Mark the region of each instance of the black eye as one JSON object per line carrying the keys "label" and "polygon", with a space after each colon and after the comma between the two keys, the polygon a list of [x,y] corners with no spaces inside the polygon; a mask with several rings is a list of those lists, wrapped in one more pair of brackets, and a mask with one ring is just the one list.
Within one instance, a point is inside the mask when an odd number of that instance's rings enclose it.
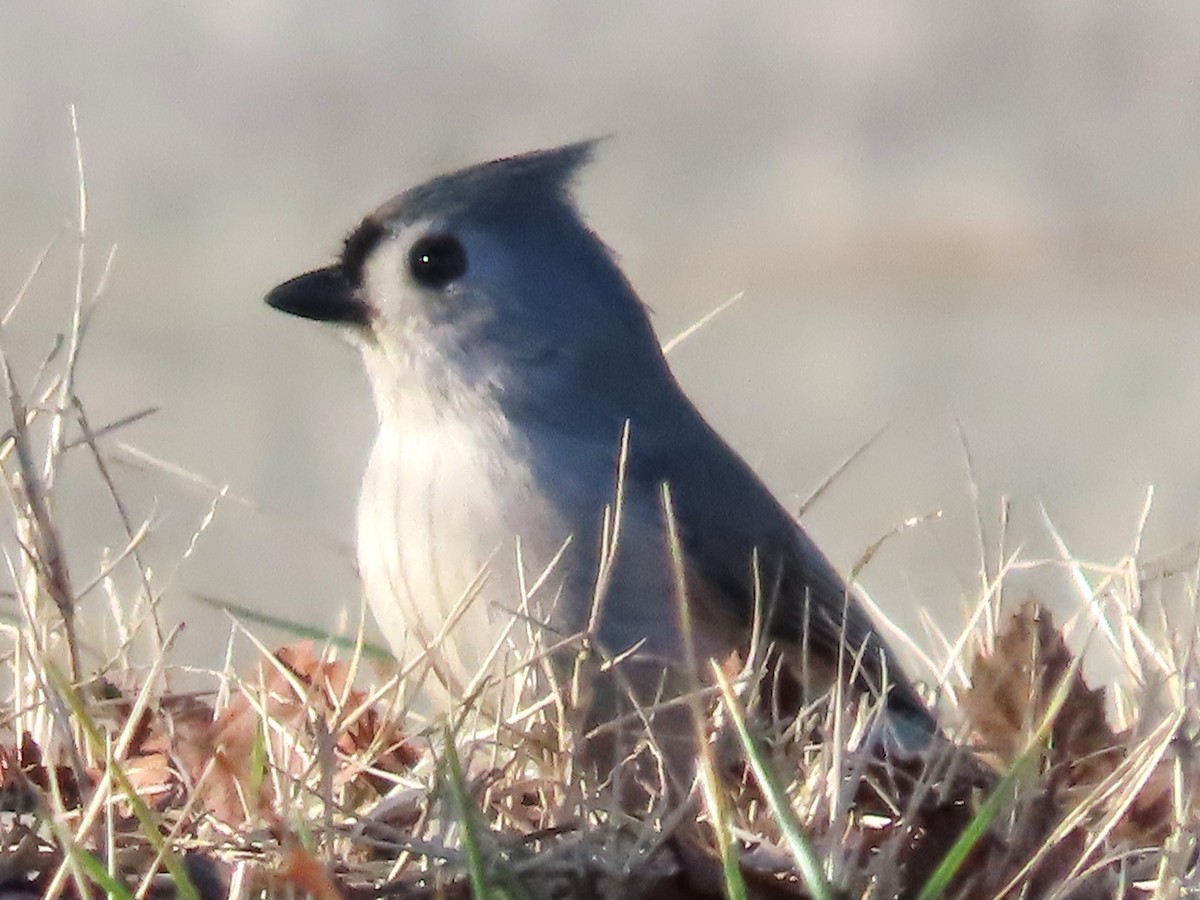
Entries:
{"label": "black eye", "polygon": [[408,253],[408,265],[413,278],[421,285],[432,288],[439,288],[445,286],[465,273],[467,269],[467,260],[465,251],[458,239],[451,235],[441,234],[423,237],[416,241]]}

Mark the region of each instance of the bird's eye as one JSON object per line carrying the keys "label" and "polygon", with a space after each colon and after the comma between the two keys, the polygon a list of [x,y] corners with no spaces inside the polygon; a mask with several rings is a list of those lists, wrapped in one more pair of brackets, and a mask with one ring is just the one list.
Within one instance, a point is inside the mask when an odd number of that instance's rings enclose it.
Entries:
{"label": "bird's eye", "polygon": [[452,235],[439,234],[422,237],[415,242],[409,252],[408,259],[409,270],[416,281],[425,287],[436,288],[444,287],[467,271],[467,260],[465,250],[460,241]]}

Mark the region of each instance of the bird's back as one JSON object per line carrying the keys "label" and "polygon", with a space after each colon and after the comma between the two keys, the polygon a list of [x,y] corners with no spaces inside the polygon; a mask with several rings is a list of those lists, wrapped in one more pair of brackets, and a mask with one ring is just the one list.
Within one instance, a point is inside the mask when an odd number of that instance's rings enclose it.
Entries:
{"label": "bird's back", "polygon": [[710,426],[680,391],[671,427],[643,427],[640,443],[634,429],[630,475],[647,495],[658,485],[668,484],[684,555],[697,583],[723,600],[736,620],[748,625],[760,613],[766,637],[788,648],[799,648],[834,671],[841,655],[846,674],[859,668],[858,685],[873,693],[889,687],[888,704],[936,727],[929,709],[905,675],[894,654],[851,589],[822,552],[742,458]]}

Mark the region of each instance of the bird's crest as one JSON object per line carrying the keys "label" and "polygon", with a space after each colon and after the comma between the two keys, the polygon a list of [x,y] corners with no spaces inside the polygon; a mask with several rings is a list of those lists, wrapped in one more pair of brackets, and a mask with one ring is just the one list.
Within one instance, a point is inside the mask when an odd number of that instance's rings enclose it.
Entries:
{"label": "bird's crest", "polygon": [[375,214],[381,221],[412,220],[426,216],[451,213],[469,204],[473,207],[495,203],[510,204],[520,200],[565,198],[573,178],[591,159],[599,140],[590,140],[498,159],[444,174],[404,192],[379,209]]}
{"label": "bird's crest", "polygon": [[573,178],[591,159],[602,137],[488,161],[441,175],[398,194],[364,218],[345,240],[341,260],[352,281],[360,273],[364,260],[389,231],[405,223],[431,217],[451,217],[464,210],[491,207],[509,208],[532,202],[570,202],[569,189]]}

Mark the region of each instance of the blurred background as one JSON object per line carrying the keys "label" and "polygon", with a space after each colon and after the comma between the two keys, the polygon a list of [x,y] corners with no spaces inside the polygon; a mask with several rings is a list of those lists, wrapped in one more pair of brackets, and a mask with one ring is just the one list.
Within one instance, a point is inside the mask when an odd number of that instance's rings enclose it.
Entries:
{"label": "blurred background", "polygon": [[[357,218],[396,191],[450,167],[586,137],[613,135],[578,185],[579,203],[627,268],[666,340],[738,292],[745,296],[671,354],[677,375],[700,407],[793,509],[876,431],[885,433],[805,515],[804,524],[844,571],[904,520],[942,513],[888,540],[860,576],[877,603],[925,644],[917,609],[953,632],[980,591],[981,529],[990,566],[999,552],[1001,497],[1012,498],[1007,544],[1034,559],[1054,554],[1042,507],[1076,556],[1112,565],[1132,549],[1148,488],[1155,489],[1143,550],[1163,553],[1200,534],[1200,364],[1200,249],[1200,7],[1190,4],[820,2],[592,4],[531,0],[486,5],[427,2],[169,4],[146,0],[118,4],[9,2],[0,6],[0,302],[5,308],[46,246],[50,254],[4,335],[25,385],[71,314],[76,181],[69,104],[77,107],[89,204],[86,286],[95,288],[114,244],[112,270],[79,364],[80,392],[95,426],[152,405],[161,411],[122,432],[118,439],[194,475],[185,479],[139,462],[110,439],[116,479],[134,517],[156,521],[146,549],[172,619],[189,623],[180,650],[186,661],[218,666],[229,620],[195,601],[213,596],[320,626],[353,628],[359,610],[351,547],[355,498],[374,423],[356,356],[327,331],[268,310],[260,298],[277,281],[329,259]],[[64,473],[60,512],[78,580],[88,580],[105,550],[125,541],[90,459],[76,451]],[[1069,614],[1078,610],[1067,572],[1045,567],[1030,584]],[[221,487],[215,518],[180,562]]]}

